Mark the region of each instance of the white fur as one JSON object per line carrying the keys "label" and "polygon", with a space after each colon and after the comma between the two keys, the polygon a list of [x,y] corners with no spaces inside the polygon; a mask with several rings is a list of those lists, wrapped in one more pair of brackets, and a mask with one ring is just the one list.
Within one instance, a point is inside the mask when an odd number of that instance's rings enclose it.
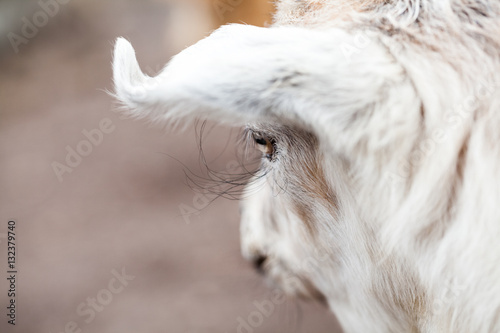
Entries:
{"label": "white fur", "polygon": [[135,117],[171,121],[203,117],[240,126],[250,122],[252,129],[276,139],[279,153],[274,161],[263,160],[264,177],[252,182],[243,201],[242,244],[244,257],[252,260],[265,255],[264,271],[289,292],[312,297],[324,296],[346,332],[500,332],[500,104],[500,4],[485,0],[425,0],[385,1],[283,0],[279,2],[275,25],[269,28],[238,25],[225,26],[175,57],[157,78],[142,75],[129,42],[117,40],[114,64],[116,95]]}

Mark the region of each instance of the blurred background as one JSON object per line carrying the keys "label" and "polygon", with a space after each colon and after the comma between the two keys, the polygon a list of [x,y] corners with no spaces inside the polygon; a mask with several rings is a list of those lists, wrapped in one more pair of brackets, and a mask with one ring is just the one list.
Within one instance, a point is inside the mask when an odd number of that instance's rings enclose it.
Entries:
{"label": "blurred background", "polygon": [[[186,184],[185,170],[200,171],[199,126],[177,133],[119,117],[113,99],[104,91],[112,89],[111,56],[114,39],[119,36],[127,37],[136,49],[139,61],[144,71],[153,76],[176,53],[200,39],[222,24],[230,22],[245,23],[264,26],[270,24],[273,5],[266,0],[22,0],[0,0],[0,310],[0,332],[44,333],[75,332],[169,332],[179,333],[268,332],[340,333],[333,315],[319,305],[291,299],[269,307],[273,291],[240,255],[238,202],[199,193]],[[213,170],[226,172],[234,166],[238,130],[209,125],[203,139],[203,150]],[[16,326],[8,325],[7,221],[16,220]]]}

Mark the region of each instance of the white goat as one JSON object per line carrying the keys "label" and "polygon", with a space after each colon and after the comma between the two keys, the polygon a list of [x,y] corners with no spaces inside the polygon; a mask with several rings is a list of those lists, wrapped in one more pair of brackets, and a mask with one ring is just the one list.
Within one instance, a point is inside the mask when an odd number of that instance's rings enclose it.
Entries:
{"label": "white goat", "polygon": [[251,182],[242,205],[242,252],[289,293],[323,299],[337,315],[345,332],[451,332],[455,333],[500,332],[500,92],[500,1],[484,0],[280,0],[273,27],[265,28],[242,25],[225,26],[175,57],[155,79],[141,73],[131,45],[123,39],[117,40],[114,63],[116,94],[133,116],[160,121],[182,121],[202,117],[239,126],[248,125],[257,144],[263,150],[262,175]]}

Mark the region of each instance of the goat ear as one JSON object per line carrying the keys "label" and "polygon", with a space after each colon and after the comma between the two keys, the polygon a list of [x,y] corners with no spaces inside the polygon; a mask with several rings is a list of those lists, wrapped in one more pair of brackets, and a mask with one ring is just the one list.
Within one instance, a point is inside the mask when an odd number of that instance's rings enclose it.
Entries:
{"label": "goat ear", "polygon": [[326,31],[316,31],[292,27],[261,28],[243,25],[230,25],[221,28],[208,37],[175,56],[159,75],[153,78],[145,75],[139,69],[132,46],[126,40],[119,38],[116,43],[113,67],[116,97],[137,117],[148,117],[155,121],[202,117],[222,122],[241,124],[246,122],[272,120],[298,122],[314,127],[327,121],[352,117],[351,113],[374,103],[381,85],[387,85],[385,78],[394,77],[394,67],[384,48],[375,45],[368,40],[353,53],[344,52],[360,45],[355,36],[338,29]]}
{"label": "goat ear", "polygon": [[[136,58],[135,51],[131,44],[124,38],[118,38],[115,45],[113,64],[113,77],[115,89],[113,95],[122,105],[122,111],[129,116],[136,118],[147,118],[155,122],[170,122],[182,119],[186,120],[199,117],[217,120],[221,122],[234,121],[238,116],[229,111],[228,103],[221,102],[228,99],[227,93],[222,91],[214,86],[220,74],[216,73],[217,69],[210,65],[208,60],[203,61],[205,55],[201,52],[196,52],[197,44],[183,51],[168,64],[158,76],[150,77],[142,72]],[[235,86],[238,82],[232,82]]]}
{"label": "goat ear", "polygon": [[150,86],[150,84],[154,82],[151,78],[143,74],[140,68],[135,55],[135,51],[130,43],[123,38],[118,38],[115,45],[113,67],[113,78],[115,85],[115,95],[124,105],[132,109],[138,109],[143,107],[147,104],[146,99],[146,87]]}

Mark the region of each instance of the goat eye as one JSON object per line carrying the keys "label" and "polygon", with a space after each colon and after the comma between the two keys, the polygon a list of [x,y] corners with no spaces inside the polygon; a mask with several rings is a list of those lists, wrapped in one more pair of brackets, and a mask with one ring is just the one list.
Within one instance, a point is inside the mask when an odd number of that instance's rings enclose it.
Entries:
{"label": "goat eye", "polygon": [[265,156],[265,157],[271,161],[273,159],[275,150],[275,144],[274,140],[268,138],[254,133],[253,138],[254,140],[257,145],[257,147]]}
{"label": "goat eye", "polygon": [[259,145],[263,146],[267,146],[268,141],[265,139],[259,137],[255,137],[257,138],[254,138],[255,142]]}

